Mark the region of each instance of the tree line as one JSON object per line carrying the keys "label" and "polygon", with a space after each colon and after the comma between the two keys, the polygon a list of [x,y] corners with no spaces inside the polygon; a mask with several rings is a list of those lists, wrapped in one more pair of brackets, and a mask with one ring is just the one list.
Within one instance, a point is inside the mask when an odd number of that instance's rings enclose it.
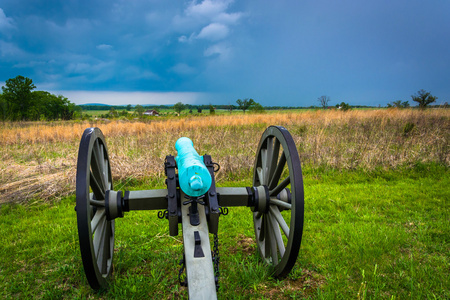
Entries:
{"label": "tree line", "polygon": [[21,121],[52,120],[69,120],[73,118],[76,111],[76,105],[72,103],[65,97],[61,95],[55,95],[45,91],[33,91],[36,87],[30,78],[19,76],[7,80],[2,88],[2,94],[0,94],[0,120]]}

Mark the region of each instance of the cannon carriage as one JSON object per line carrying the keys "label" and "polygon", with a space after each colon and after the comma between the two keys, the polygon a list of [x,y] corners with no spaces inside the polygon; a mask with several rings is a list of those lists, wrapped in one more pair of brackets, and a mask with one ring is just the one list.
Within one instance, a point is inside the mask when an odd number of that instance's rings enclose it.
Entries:
{"label": "cannon carriage", "polygon": [[[190,299],[217,299],[219,265],[218,250],[219,218],[230,208],[240,206],[249,207],[253,218],[255,238],[260,256],[275,277],[282,278],[289,274],[296,261],[301,244],[304,214],[304,199],[303,184],[300,160],[294,141],[289,133],[284,127],[270,126],[263,133],[259,143],[254,164],[252,187],[216,187],[214,173],[220,168],[209,155],[198,156],[191,140],[180,137],[175,146],[178,156],[167,155],[164,164],[167,188],[163,189],[132,191],[114,191],[107,147],[104,136],[99,128],[89,128],[84,131],[79,148],[76,181],[76,207],[79,241],[84,270],[90,286],[94,289],[107,288],[112,273],[116,219],[124,217],[127,212],[137,210],[158,210],[158,217],[168,220],[170,236],[177,236],[180,222],[182,226],[184,255],[183,259],[186,272],[186,283]],[[210,234],[214,235],[214,250],[210,245]]]}

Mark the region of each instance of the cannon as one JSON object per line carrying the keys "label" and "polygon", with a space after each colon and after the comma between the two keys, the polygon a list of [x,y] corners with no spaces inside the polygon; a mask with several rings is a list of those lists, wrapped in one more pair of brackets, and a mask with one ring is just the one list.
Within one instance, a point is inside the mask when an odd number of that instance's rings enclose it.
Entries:
{"label": "cannon", "polygon": [[[132,191],[115,191],[112,180],[110,164],[107,147],[104,136],[99,128],[86,128],[80,142],[77,164],[76,183],[76,208],[79,242],[84,271],[90,286],[95,290],[107,288],[111,277],[113,261],[116,219],[123,218],[126,212],[137,210],[158,210],[158,217],[168,221],[170,236],[177,236],[180,222],[182,229],[184,254],[183,259],[186,280],[181,284],[187,286],[189,299],[216,299],[219,286],[219,268],[218,245],[219,219],[221,215],[227,214],[228,208],[240,206],[249,207],[252,215],[258,252],[262,259],[275,277],[282,278],[289,274],[296,261],[301,244],[304,218],[304,192],[300,159],[294,141],[288,130],[280,126],[269,126],[261,136],[254,163],[252,187],[216,187],[215,173],[221,167],[208,155],[199,156],[190,139],[182,137],[178,140],[175,146],[178,156],[167,155],[164,164],[167,188],[163,189]],[[210,234],[214,236],[214,247],[211,251]]]}

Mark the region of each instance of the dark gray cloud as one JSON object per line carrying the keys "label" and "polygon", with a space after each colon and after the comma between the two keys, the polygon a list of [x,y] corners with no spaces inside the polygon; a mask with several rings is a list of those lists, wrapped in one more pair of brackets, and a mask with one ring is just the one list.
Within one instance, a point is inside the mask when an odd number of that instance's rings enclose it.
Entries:
{"label": "dark gray cloud", "polygon": [[[32,78],[38,88],[59,91],[97,91],[98,96],[112,91],[131,92],[189,92],[189,101],[204,101],[204,95],[215,96],[208,101],[214,103],[233,103],[238,98],[252,97],[266,105],[317,105],[317,97],[326,94],[335,102],[345,101],[353,104],[382,105],[397,99],[409,100],[409,95],[423,88],[431,91],[441,100],[450,101],[450,89],[447,83],[450,76],[450,22],[449,18],[450,2],[435,0],[425,2],[417,0],[360,2],[355,0],[333,1],[241,1],[221,0],[187,1],[139,0],[41,1],[5,0],[0,3],[0,82],[20,74]],[[84,99],[73,99],[80,103]]]}

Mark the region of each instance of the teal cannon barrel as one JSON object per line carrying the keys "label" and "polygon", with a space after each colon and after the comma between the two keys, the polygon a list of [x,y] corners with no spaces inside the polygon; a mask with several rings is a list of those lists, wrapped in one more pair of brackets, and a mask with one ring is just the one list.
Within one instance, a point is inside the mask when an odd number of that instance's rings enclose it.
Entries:
{"label": "teal cannon barrel", "polygon": [[193,146],[193,142],[187,137],[183,137],[178,139],[175,145],[178,155],[175,159],[177,163],[180,188],[187,195],[193,197],[197,197],[206,193],[210,188],[212,181],[211,176],[203,161],[203,159],[196,151]]}

